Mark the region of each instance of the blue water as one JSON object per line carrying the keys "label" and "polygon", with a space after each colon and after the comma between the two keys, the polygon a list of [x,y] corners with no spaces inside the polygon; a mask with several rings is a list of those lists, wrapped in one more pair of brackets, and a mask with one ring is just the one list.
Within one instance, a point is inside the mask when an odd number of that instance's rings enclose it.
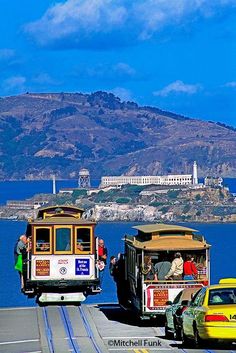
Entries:
{"label": "blue water", "polygon": [[[19,235],[25,231],[26,222],[1,220],[0,223],[0,257],[1,261],[0,278],[0,307],[36,306],[34,299],[27,299],[20,291],[20,284],[18,274],[14,269],[13,249],[15,242]],[[235,259],[236,247],[236,224],[201,224],[188,224],[188,226],[199,230],[205,237],[212,246],[211,251],[211,283],[217,283],[221,277],[236,277],[236,263]],[[131,227],[137,223],[99,223],[96,228],[96,234],[104,238],[108,251],[109,257],[123,251],[123,243],[122,239],[125,233],[135,234],[135,231]],[[4,182],[0,183],[0,203],[7,199],[20,199],[29,197],[38,192],[51,192],[51,182],[38,182]],[[111,277],[110,277],[108,269],[105,269],[102,285],[103,290],[101,294],[88,297],[86,303],[99,303],[116,302],[116,289]],[[231,191],[236,193],[236,179],[232,181]],[[64,187],[70,187],[67,182],[63,182]],[[78,181],[74,181],[75,187]],[[17,190],[17,197],[15,193]]]}
{"label": "blue water", "polygon": [[[14,261],[13,256],[13,249],[15,241],[19,235],[25,231],[26,222],[10,221],[0,221],[0,257],[1,261],[0,280],[0,307],[35,306],[34,300],[25,298],[20,292],[18,273],[14,270],[13,265]],[[221,277],[236,277],[236,264],[235,260],[236,242],[236,224],[189,224],[187,225],[199,230],[206,238],[208,242],[212,245],[211,252],[211,283],[217,283]],[[101,223],[97,225],[96,234],[104,238],[108,250],[109,256],[114,255],[123,251],[123,243],[122,238],[125,233],[135,234],[135,231],[131,228],[135,223]],[[116,288],[107,268],[104,270],[104,277],[102,283],[103,290],[101,294],[88,297],[86,303],[99,303],[116,302]]]}
{"label": "blue water", "polygon": [[[41,180],[37,181],[0,181],[0,205],[5,204],[7,200],[21,200],[32,197],[36,194],[45,193],[52,193],[53,187],[52,180]],[[56,192],[63,188],[74,188],[78,187],[78,180],[69,180],[56,180]],[[91,179],[91,183],[93,187],[97,187],[101,181],[97,179]]]}

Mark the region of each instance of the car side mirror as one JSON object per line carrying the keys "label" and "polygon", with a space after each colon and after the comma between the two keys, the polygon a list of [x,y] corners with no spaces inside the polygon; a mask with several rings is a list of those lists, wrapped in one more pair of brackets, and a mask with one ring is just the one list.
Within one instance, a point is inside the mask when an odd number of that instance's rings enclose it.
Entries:
{"label": "car side mirror", "polygon": [[168,301],[167,300],[166,305],[172,305],[173,304],[172,301]]}
{"label": "car side mirror", "polygon": [[182,306],[189,306],[190,302],[189,300],[182,300],[181,305]]}

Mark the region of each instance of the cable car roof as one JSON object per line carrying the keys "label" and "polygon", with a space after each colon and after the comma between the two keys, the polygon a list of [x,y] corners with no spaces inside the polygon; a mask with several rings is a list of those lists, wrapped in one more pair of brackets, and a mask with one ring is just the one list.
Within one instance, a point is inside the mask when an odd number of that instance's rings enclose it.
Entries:
{"label": "cable car roof", "polygon": [[94,221],[90,221],[85,219],[70,217],[66,217],[50,217],[43,219],[28,220],[30,224],[43,225],[47,225],[45,224],[52,225],[52,224],[59,225],[94,225],[97,223]]}
{"label": "cable car roof", "polygon": [[136,248],[138,248],[144,250],[161,250],[165,251],[170,250],[199,250],[203,249],[210,248],[211,245],[207,244],[205,240],[201,241],[185,237],[173,236],[169,236],[167,237],[160,237],[156,239],[144,241],[140,241],[135,238],[134,236],[131,240],[131,238],[126,238],[126,241],[130,243]]}
{"label": "cable car roof", "polygon": [[172,231],[181,232],[187,232],[185,233],[194,232],[198,232],[198,231],[194,229],[176,225],[163,224],[159,223],[161,224],[156,224],[138,225],[131,228],[133,228],[138,230],[143,233],[151,233],[156,232],[169,231],[174,232]]}
{"label": "cable car roof", "polygon": [[40,208],[38,211],[37,219],[38,218],[42,218],[51,217],[54,215],[63,215],[61,214],[75,215],[73,216],[79,215],[81,216],[84,211],[82,208],[79,208],[72,205],[53,205],[55,206],[51,206]]}

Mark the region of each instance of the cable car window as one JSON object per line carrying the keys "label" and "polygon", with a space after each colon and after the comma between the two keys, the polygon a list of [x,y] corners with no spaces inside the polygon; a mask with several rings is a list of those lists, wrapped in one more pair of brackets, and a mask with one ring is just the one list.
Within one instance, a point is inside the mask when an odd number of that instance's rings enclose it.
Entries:
{"label": "cable car window", "polygon": [[35,244],[34,251],[37,253],[51,253],[51,228],[42,228],[38,227],[40,228],[35,228]]}
{"label": "cable car window", "polygon": [[55,251],[58,252],[65,252],[72,253],[71,231],[71,229],[69,228],[65,228],[59,227],[55,229]]}
{"label": "cable car window", "polygon": [[76,251],[77,253],[86,252],[86,253],[91,251],[91,228],[86,228],[78,227],[80,228],[76,228]]}
{"label": "cable car window", "polygon": [[136,263],[135,258],[135,250],[130,248],[130,247],[127,248],[128,260],[129,258],[128,265],[128,272],[134,275],[135,275],[135,267]]}

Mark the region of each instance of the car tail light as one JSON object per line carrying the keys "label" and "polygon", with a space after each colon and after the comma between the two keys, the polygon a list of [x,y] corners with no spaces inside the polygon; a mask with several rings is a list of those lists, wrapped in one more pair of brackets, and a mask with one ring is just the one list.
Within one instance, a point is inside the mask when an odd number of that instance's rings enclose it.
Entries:
{"label": "car tail light", "polygon": [[229,321],[227,317],[224,315],[206,315],[205,318],[205,322],[216,321],[227,322]]}
{"label": "car tail light", "polygon": [[203,282],[202,280],[202,284],[205,286],[208,286],[209,283],[208,280],[204,280]]}

